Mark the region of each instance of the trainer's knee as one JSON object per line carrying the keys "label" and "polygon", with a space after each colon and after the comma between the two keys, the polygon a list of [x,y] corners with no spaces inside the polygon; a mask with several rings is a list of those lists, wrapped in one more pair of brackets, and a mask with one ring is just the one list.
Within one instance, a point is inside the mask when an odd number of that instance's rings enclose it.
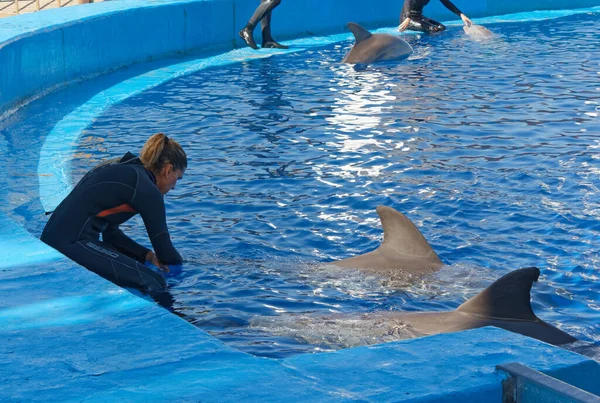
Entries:
{"label": "trainer's knee", "polygon": [[164,277],[158,273],[154,273],[150,274],[147,274],[147,277],[145,277],[142,285],[146,292],[151,295],[158,293],[163,292],[167,289],[167,285],[166,281]]}

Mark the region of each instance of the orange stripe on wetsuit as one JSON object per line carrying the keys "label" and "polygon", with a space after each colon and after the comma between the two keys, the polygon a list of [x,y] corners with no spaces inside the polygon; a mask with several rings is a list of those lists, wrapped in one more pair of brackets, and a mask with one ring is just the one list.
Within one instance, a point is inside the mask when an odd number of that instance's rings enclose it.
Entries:
{"label": "orange stripe on wetsuit", "polygon": [[102,211],[95,216],[98,217],[104,217],[115,214],[122,213],[137,213],[136,211],[131,205],[127,204],[124,204],[108,209]]}

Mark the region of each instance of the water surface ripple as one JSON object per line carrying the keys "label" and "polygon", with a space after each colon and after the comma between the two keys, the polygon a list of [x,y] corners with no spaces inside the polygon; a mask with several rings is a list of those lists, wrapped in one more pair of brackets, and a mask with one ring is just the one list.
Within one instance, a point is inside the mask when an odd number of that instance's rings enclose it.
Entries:
{"label": "water surface ripple", "polygon": [[[150,133],[162,131],[182,142],[191,160],[184,179],[167,198],[169,223],[175,244],[188,260],[181,275],[170,278],[178,312],[195,324],[245,352],[274,357],[384,341],[377,322],[361,326],[354,321],[360,314],[384,310],[451,310],[503,274],[520,267],[536,265],[542,269],[542,277],[532,290],[532,304],[537,315],[588,342],[600,342],[599,261],[597,250],[599,236],[598,151],[600,144],[600,46],[597,37],[597,14],[583,14],[553,20],[488,25],[498,38],[486,43],[470,41],[457,26],[436,37],[408,36],[416,52],[406,61],[356,68],[338,63],[353,43],[349,42],[207,70],[169,82],[112,107],[88,129],[76,155],[74,180],[99,160],[139,148]],[[447,266],[437,274],[400,291],[386,279],[317,264],[370,251],[380,243],[382,232],[374,208],[383,203],[404,212],[421,230]],[[141,219],[127,225],[127,231],[145,242]],[[347,321],[320,321],[320,316],[349,314]]]}

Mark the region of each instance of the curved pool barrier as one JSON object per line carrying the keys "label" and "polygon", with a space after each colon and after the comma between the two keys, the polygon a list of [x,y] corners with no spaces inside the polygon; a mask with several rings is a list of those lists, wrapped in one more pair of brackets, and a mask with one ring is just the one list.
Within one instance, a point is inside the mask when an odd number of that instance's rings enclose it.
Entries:
{"label": "curved pool barrier", "polygon": [[[281,360],[258,358],[231,348],[182,319],[80,267],[39,241],[0,211],[0,244],[5,255],[0,265],[0,355],[2,361],[0,395],[1,401],[230,401],[249,400],[272,401],[501,401],[504,373],[496,371],[496,365],[518,362],[592,393],[600,394],[600,365],[591,359],[529,338],[492,327],[325,353],[299,355]],[[46,137],[38,164],[41,203],[50,211],[71,187],[68,161],[83,129],[111,105],[181,75],[255,57],[275,56],[283,51],[256,52],[246,48],[230,50],[241,45],[236,34],[256,5],[254,0],[147,1],[125,0],[51,10],[0,20],[0,115],[7,119],[16,109],[65,85],[129,66],[130,72],[58,120]],[[289,39],[295,46],[291,51],[347,39],[345,25],[350,19],[371,27],[396,25],[400,7],[397,0],[359,1],[343,0],[288,2],[284,0],[273,22],[278,39]],[[466,1],[459,4],[466,14],[483,22],[512,18],[498,15],[553,7],[549,15],[566,15],[562,8],[599,6],[600,1],[534,1],[524,5],[512,1]],[[439,21],[454,18],[435,1],[428,14]],[[0,139],[0,152],[9,153],[8,142]],[[361,8],[359,20],[353,9]]]}

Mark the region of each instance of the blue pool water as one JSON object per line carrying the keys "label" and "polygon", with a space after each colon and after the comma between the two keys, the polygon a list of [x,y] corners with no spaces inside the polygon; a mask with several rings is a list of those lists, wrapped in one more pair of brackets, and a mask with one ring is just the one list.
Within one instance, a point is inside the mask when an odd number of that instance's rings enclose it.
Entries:
{"label": "blue pool water", "polygon": [[[599,234],[597,149],[600,145],[600,46],[597,40],[597,12],[544,21],[488,24],[498,38],[486,43],[471,42],[456,25],[437,37],[406,36],[416,51],[407,61],[359,68],[339,64],[352,41],[203,71],[171,81],[110,108],[87,129],[74,157],[74,181],[99,160],[139,149],[149,134],[161,130],[180,141],[191,160],[184,179],[166,200],[173,240],[187,260],[182,273],[169,278],[178,314],[227,343],[252,354],[276,357],[391,340],[397,336],[381,330],[381,323],[355,321],[361,314],[386,310],[450,310],[505,273],[519,267],[537,265],[543,272],[532,292],[532,305],[538,316],[587,342],[599,343],[598,259],[596,249]],[[324,263],[373,250],[382,238],[375,207],[381,204],[392,206],[413,220],[447,266],[433,276],[400,289],[393,279],[327,267]],[[45,222],[39,202],[26,190],[10,192],[15,206],[10,215],[37,235]],[[14,175],[27,183],[28,164],[37,159],[20,157]],[[128,223],[126,231],[146,244],[141,219]],[[339,314],[348,319],[325,321],[310,318]]]}

